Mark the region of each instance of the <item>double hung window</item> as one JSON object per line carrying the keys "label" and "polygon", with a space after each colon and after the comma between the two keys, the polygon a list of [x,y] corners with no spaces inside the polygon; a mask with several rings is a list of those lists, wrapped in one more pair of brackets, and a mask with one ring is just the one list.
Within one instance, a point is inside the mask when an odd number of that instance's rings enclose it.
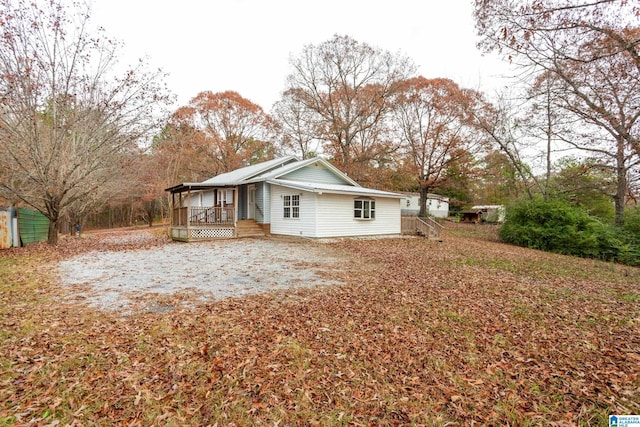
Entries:
{"label": "double hung window", "polygon": [[354,219],[367,220],[375,219],[375,200],[365,199],[354,199]]}
{"label": "double hung window", "polygon": [[285,195],[283,198],[283,202],[284,210],[283,214],[284,218],[294,219],[300,217],[300,195]]}

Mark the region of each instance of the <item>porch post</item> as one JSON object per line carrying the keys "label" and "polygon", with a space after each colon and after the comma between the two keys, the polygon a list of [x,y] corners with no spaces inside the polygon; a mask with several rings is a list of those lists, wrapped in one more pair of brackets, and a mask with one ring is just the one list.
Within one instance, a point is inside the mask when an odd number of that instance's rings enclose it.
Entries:
{"label": "porch post", "polygon": [[234,229],[237,225],[238,211],[238,199],[239,201],[238,192],[238,186],[234,187],[234,212],[235,210],[234,217]]}
{"label": "porch post", "polygon": [[187,204],[186,213],[187,211],[186,218],[186,230],[187,240],[190,240],[190,217],[191,197],[191,193],[190,188],[189,186],[187,193]]}
{"label": "porch post", "polygon": [[170,204],[169,208],[170,216],[170,234],[172,235],[171,229],[173,228],[173,221],[174,215],[173,211],[175,203],[174,197],[174,193],[172,190],[171,195]]}

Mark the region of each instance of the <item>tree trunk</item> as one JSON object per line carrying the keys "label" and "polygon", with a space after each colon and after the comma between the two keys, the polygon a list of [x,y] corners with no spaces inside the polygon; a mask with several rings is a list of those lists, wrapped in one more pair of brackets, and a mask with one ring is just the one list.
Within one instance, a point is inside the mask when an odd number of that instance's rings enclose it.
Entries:
{"label": "tree trunk", "polygon": [[424,217],[428,216],[427,201],[428,203],[428,194],[430,187],[421,185],[420,188],[420,206],[419,215],[420,217]]}
{"label": "tree trunk", "polygon": [[58,221],[57,219],[49,218],[48,239],[48,244],[54,245],[58,243]]}
{"label": "tree trunk", "polygon": [[620,227],[624,222],[624,215],[625,199],[627,191],[627,184],[626,175],[624,141],[622,137],[619,137],[618,140],[616,158],[616,175],[617,180],[616,185],[616,193],[614,197],[615,209],[615,224]]}
{"label": "tree trunk", "polygon": [[549,81],[547,81],[547,100],[546,105],[547,109],[546,113],[547,117],[547,123],[546,134],[547,138],[546,161],[545,188],[543,194],[546,201],[549,197],[549,189],[551,177],[551,159],[552,137],[552,131],[551,100],[551,95],[549,87]]}
{"label": "tree trunk", "polygon": [[148,219],[148,226],[151,227],[152,227],[155,213],[155,209],[151,208],[152,209],[148,209],[146,213],[147,213]]}
{"label": "tree trunk", "polygon": [[60,205],[59,198],[54,195],[47,195],[47,200],[45,201],[46,211],[40,211],[49,221],[48,236],[47,244],[55,245],[58,241],[58,227],[60,219]]}

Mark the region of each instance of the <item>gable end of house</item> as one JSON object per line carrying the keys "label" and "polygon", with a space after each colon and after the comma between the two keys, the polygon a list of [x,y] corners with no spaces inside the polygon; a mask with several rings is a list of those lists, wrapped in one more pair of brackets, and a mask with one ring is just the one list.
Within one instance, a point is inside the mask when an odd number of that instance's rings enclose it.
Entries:
{"label": "gable end of house", "polygon": [[278,176],[277,180],[295,181],[304,182],[310,182],[323,184],[346,185],[352,185],[352,183],[341,175],[337,174],[320,162],[314,162]]}

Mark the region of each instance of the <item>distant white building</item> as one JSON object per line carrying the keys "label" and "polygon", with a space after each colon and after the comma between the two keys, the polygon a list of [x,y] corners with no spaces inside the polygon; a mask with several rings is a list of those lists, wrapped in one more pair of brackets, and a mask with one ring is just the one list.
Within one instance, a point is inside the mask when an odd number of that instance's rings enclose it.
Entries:
{"label": "distant white building", "polygon": [[[429,193],[427,199],[427,210],[428,215],[440,218],[447,218],[449,215],[449,198],[435,194]],[[419,193],[405,193],[402,201],[401,202],[401,212],[403,216],[418,215],[420,208],[420,197]]]}

